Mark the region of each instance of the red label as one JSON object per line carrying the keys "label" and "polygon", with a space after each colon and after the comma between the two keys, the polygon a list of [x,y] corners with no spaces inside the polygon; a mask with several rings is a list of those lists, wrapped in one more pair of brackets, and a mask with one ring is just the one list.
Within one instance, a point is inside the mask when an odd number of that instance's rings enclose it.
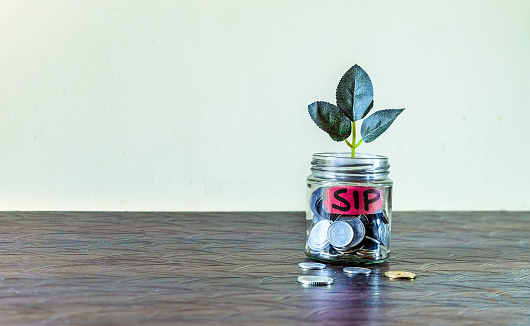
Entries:
{"label": "red label", "polygon": [[339,186],[326,189],[324,195],[325,200],[324,203],[325,208],[332,214],[353,215],[372,214],[381,210],[383,206],[383,189],[364,187],[355,187]]}

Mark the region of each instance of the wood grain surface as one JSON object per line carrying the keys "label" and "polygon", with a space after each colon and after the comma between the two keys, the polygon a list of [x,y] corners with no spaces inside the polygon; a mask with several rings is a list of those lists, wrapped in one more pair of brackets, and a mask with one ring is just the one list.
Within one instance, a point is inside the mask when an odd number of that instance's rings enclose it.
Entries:
{"label": "wood grain surface", "polygon": [[[0,216],[0,325],[282,325],[286,324],[375,325],[530,325],[530,275],[529,232],[530,212],[394,212],[390,260],[373,266],[371,275],[350,277],[343,274],[341,266],[330,265],[323,271],[303,272],[296,264],[307,260],[303,254],[304,214],[300,212],[247,213],[55,212],[2,212]],[[297,277],[304,274],[332,276],[336,281],[332,286],[308,287],[297,283]],[[391,280],[381,275],[388,270],[412,271],[418,275],[415,280]]]}

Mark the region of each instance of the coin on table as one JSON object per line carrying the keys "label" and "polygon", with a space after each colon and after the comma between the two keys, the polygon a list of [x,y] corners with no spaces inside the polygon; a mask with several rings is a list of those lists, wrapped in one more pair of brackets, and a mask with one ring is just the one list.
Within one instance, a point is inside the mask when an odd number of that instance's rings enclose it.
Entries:
{"label": "coin on table", "polygon": [[333,283],[333,279],[329,277],[323,276],[299,276],[298,278],[298,282],[309,285],[330,285]]}
{"label": "coin on table", "polygon": [[416,277],[416,274],[410,272],[402,271],[388,271],[384,273],[384,276],[394,279],[398,278],[413,279]]}
{"label": "coin on table", "polygon": [[326,265],[321,263],[307,262],[302,262],[298,264],[299,268],[309,270],[319,270],[324,269],[327,267]]}
{"label": "coin on table", "polygon": [[362,274],[367,275],[371,273],[371,270],[367,268],[357,267],[345,267],[344,269],[343,267],[343,272],[351,275]]}

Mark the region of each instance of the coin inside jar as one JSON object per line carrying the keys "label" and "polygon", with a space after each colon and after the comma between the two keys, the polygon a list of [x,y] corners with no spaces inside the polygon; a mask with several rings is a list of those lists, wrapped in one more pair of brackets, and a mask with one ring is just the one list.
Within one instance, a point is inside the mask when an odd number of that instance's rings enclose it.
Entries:
{"label": "coin inside jar", "polygon": [[359,219],[355,218],[348,219],[340,218],[330,225],[327,232],[327,237],[330,244],[334,247],[338,249],[345,250],[356,246],[361,243],[365,236],[365,228],[363,224]]}
{"label": "coin inside jar", "polygon": [[402,271],[388,271],[384,273],[384,277],[385,276],[392,279],[402,278],[407,279],[414,279],[416,276],[416,274],[410,272]]}
{"label": "coin inside jar", "polygon": [[324,200],[324,189],[321,187],[315,190],[311,195],[310,204],[311,211],[318,217],[315,218],[321,220],[324,219],[329,219],[329,213],[325,208],[323,204]]}
{"label": "coin inside jar", "polygon": [[373,237],[383,245],[385,246],[388,245],[389,232],[389,228],[388,224],[386,224],[379,218],[374,217],[371,224],[372,224],[372,233]]}
{"label": "coin inside jar", "polygon": [[390,234],[389,228],[387,224],[383,224],[382,227],[380,235],[381,243],[386,246],[388,245],[389,236],[389,232]]}
{"label": "coin inside jar", "polygon": [[310,249],[317,251],[319,251],[323,249],[329,245],[329,242],[327,237],[327,233],[328,229],[331,224],[330,220],[322,220],[315,224],[310,232],[309,237],[308,235],[307,243]]}

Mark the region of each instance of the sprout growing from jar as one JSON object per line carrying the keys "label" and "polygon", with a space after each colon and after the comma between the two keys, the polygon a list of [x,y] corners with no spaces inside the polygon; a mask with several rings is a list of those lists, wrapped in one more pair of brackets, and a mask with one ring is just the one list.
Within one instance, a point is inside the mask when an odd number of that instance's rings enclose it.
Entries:
{"label": "sprout growing from jar", "polygon": [[[362,142],[369,143],[378,138],[381,134],[387,130],[397,117],[404,109],[387,109],[378,111],[367,117],[367,115],[373,107],[373,88],[371,80],[367,73],[359,65],[353,65],[342,77],[336,89],[336,105],[327,102],[319,101],[309,104],[308,109],[311,119],[335,141],[345,141],[347,145],[351,148],[351,157],[355,157],[355,150]],[[356,136],[356,127],[355,122],[363,119],[360,131],[361,139],[357,141]],[[347,138],[352,135],[351,143]]]}

